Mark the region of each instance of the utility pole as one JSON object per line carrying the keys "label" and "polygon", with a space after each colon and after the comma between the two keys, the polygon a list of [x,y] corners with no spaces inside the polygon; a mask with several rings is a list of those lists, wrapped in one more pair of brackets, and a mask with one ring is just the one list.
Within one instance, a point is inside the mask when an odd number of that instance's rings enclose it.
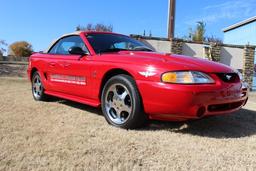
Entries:
{"label": "utility pole", "polygon": [[176,0],[167,0],[169,1],[168,8],[168,39],[170,39],[174,38],[175,26],[175,14],[176,4]]}

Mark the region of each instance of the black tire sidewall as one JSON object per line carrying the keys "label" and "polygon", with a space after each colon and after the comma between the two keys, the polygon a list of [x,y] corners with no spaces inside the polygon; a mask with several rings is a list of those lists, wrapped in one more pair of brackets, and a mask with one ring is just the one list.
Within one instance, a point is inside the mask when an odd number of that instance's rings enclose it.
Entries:
{"label": "black tire sidewall", "polygon": [[[102,110],[106,120],[107,120],[108,123],[117,127],[125,128],[126,129],[130,129],[135,128],[141,126],[139,121],[141,116],[138,115],[143,115],[142,105],[140,96],[135,82],[130,76],[124,75],[118,75],[113,77],[105,84],[105,85],[103,89],[101,98]],[[121,124],[117,124],[112,121],[109,117],[106,111],[105,106],[105,99],[107,91],[110,87],[111,85],[119,83],[125,86],[131,95],[132,105],[132,111],[128,119],[125,123]]]}

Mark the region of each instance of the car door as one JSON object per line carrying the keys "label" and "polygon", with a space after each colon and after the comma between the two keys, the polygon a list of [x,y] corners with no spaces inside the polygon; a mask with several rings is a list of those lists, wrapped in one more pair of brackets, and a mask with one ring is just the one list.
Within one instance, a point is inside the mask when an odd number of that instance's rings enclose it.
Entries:
{"label": "car door", "polygon": [[50,85],[50,89],[55,92],[64,93],[68,95],[77,96],[85,98],[88,98],[90,94],[90,87],[88,83],[88,79],[90,75],[90,59],[89,55],[82,58],[80,55],[73,55],[69,54],[69,49],[72,47],[78,47],[82,48],[85,52],[89,54],[89,52],[86,46],[80,36],[76,36],[71,36],[65,37],[59,40],[50,50],[48,56],[49,58],[47,68],[47,75],[48,85]]}

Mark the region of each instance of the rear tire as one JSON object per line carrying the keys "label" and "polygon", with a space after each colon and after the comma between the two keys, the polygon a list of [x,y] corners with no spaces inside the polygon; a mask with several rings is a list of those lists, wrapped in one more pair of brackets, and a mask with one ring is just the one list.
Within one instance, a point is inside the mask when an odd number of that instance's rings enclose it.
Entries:
{"label": "rear tire", "polygon": [[32,92],[33,98],[37,101],[45,101],[49,98],[48,97],[44,92],[45,91],[42,80],[41,81],[41,77],[38,71],[37,71],[33,73],[32,80]]}
{"label": "rear tire", "polygon": [[102,92],[101,99],[102,110],[105,117],[108,123],[117,127],[128,129],[132,129],[144,126],[147,122],[147,117],[143,110],[141,97],[138,90],[135,82],[131,76],[125,75],[118,75],[109,79],[105,85]]}

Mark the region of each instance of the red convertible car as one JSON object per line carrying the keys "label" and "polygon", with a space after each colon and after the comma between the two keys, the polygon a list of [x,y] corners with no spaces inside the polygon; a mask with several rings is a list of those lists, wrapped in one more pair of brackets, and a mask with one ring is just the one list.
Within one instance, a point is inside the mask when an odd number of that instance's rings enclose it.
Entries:
{"label": "red convertible car", "polygon": [[238,73],[229,67],[218,63],[207,60],[179,55],[159,53],[155,52],[144,44],[127,36],[114,33],[100,32],[76,32],[70,34],[64,35],[52,44],[47,51],[39,53],[34,53],[30,58],[28,70],[28,75],[32,83],[32,93],[35,100],[46,100],[49,95],[71,100],[96,107],[101,106],[104,115],[108,123],[115,126],[128,129],[136,128],[144,125],[148,119],[175,121],[181,121],[200,118],[212,115],[218,115],[233,112],[239,110],[246,102],[248,98],[247,90],[242,87],[241,80]]}

